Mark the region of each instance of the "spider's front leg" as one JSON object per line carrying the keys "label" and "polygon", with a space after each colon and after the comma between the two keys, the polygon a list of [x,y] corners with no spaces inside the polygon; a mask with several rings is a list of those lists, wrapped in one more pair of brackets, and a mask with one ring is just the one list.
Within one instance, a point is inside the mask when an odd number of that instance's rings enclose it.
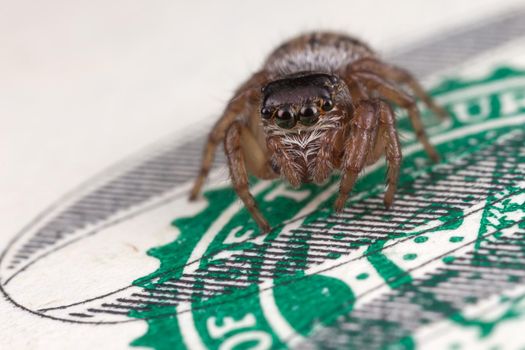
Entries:
{"label": "spider's front leg", "polygon": [[414,129],[416,138],[420,141],[429,157],[435,162],[439,162],[439,156],[433,145],[430,143],[421,120],[420,114],[415,100],[397,87],[391,84],[375,74],[362,72],[364,73],[355,73],[356,77],[363,82],[367,89],[377,92],[383,98],[394,103],[407,110],[409,119],[411,122]]}
{"label": "spider's front leg", "polygon": [[235,97],[230,100],[220,119],[216,123],[209,134],[204,148],[200,170],[190,193],[190,200],[195,200],[198,196],[212,166],[217,147],[224,138],[227,130],[231,125],[235,119],[244,114],[248,114],[252,112],[250,106],[257,102],[259,98],[260,87],[266,76],[260,72],[255,74],[245,83],[240,87]]}
{"label": "spider's front leg", "polygon": [[383,101],[379,101],[379,123],[380,127],[379,129],[382,134],[378,136],[385,138],[385,155],[387,162],[387,189],[384,198],[384,205],[388,208],[392,205],[395,193],[396,192],[402,157],[401,148],[395,123],[394,113],[390,105]]}
{"label": "spider's front leg", "polygon": [[377,135],[378,125],[378,101],[372,100],[362,100],[354,111],[354,115],[351,121],[350,132],[346,143],[345,141],[343,158],[341,163],[342,177],[340,185],[339,195],[334,205],[335,211],[342,212],[349,194],[353,187],[360,173],[364,167],[370,150],[373,146]]}
{"label": "spider's front leg", "polygon": [[255,200],[249,191],[248,177],[243,149],[244,145],[241,141],[243,133],[249,133],[249,130],[242,126],[241,122],[235,120],[227,130],[224,145],[232,182],[234,188],[240,198],[260,228],[264,232],[268,232],[271,227],[258,208]]}

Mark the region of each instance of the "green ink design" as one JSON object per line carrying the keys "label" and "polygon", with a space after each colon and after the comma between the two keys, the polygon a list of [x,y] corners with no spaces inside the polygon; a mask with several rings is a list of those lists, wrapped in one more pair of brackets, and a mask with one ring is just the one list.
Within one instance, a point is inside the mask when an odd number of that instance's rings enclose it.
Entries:
{"label": "green ink design", "polygon": [[[487,337],[500,325],[523,316],[523,296],[503,301],[506,308],[497,318],[489,320],[464,316],[463,309],[467,304],[476,305],[489,297],[476,290],[453,299],[445,292],[469,279],[473,285],[488,278],[490,269],[500,269],[506,273],[506,283],[518,285],[523,283],[521,276],[504,269],[525,268],[525,245],[514,235],[520,230],[525,231],[525,204],[517,199],[525,190],[518,180],[525,170],[508,164],[525,164],[525,153],[521,147],[525,139],[524,123],[514,122],[525,115],[525,72],[503,67],[486,78],[474,81],[448,80],[433,90],[431,94],[443,100],[453,119],[443,126],[429,113],[424,113],[425,122],[439,142],[437,147],[444,159],[442,164],[432,165],[420,149],[405,155],[397,198],[400,207],[387,212],[379,206],[384,188],[385,167],[380,167],[364,175],[357,184],[345,215],[333,215],[331,205],[336,195],[338,179],[336,175],[324,186],[305,185],[296,191],[279,182],[252,182],[259,190],[255,198],[274,229],[269,235],[261,235],[246,209],[237,207],[237,197],[229,187],[214,188],[204,194],[208,204],[203,211],[192,217],[174,219],[172,225],[181,232],[174,242],[147,252],[161,262],[158,271],[133,282],[152,297],[128,316],[147,321],[148,331],[131,344],[159,349],[187,348],[189,344],[200,344],[209,349],[285,348],[305,342],[351,348],[413,349],[417,347],[415,334],[419,327],[446,318],[460,327],[479,329],[480,337]],[[403,142],[406,150],[416,145],[408,119],[400,116],[398,127],[402,133],[411,136]],[[436,272],[420,276],[405,268],[406,264],[436,265]],[[359,305],[358,301],[380,288],[386,291],[376,300]],[[498,249],[504,243],[518,247],[513,255],[505,255]],[[473,223],[479,226],[473,238],[469,234]],[[521,78],[524,84],[503,84]],[[491,177],[479,177],[487,171]]]}

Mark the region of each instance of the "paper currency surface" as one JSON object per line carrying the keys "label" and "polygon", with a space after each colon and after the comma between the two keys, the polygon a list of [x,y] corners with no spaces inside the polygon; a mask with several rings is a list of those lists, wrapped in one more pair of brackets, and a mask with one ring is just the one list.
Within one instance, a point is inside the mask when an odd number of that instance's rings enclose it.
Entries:
{"label": "paper currency surface", "polygon": [[[252,181],[251,189],[274,230],[262,236],[228,184],[223,157],[219,158],[202,200],[192,204],[187,201],[189,186],[198,166],[208,124],[178,125],[173,134],[100,171],[94,176],[78,176],[78,186],[58,188],[53,199],[32,216],[19,209],[13,218],[22,218],[16,230],[10,230],[9,218],[4,218],[0,265],[1,311],[0,348],[61,348],[250,349],[308,348],[333,349],[525,349],[525,240],[525,8],[514,4],[496,6],[487,3],[486,13],[464,12],[465,21],[441,24],[398,45],[385,45],[385,59],[410,69],[424,82],[427,89],[451,114],[451,119],[443,123],[425,109],[423,115],[427,130],[444,161],[433,165],[426,157],[402,111],[398,111],[398,126],[402,135],[404,161],[395,204],[389,211],[382,206],[385,170],[383,161],[368,168],[361,178],[344,213],[336,216],[331,208],[339,183],[336,175],[324,186],[304,186],[295,190],[278,181]],[[8,196],[4,207],[24,205]]]}

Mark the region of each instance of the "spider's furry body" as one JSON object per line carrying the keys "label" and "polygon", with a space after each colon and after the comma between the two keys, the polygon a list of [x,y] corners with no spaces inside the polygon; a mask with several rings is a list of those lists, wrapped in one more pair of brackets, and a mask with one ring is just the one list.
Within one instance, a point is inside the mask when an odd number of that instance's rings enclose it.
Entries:
{"label": "spider's furry body", "polygon": [[401,153],[391,103],[406,108],[418,138],[431,158],[437,160],[437,154],[424,133],[414,97],[404,92],[400,85],[405,85],[442,118],[447,114],[432,101],[410,74],[403,70],[381,62],[375,53],[364,44],[348,36],[333,33],[317,32],[300,36],[284,43],[269,56],[261,70],[253,75],[240,87],[211,132],[205,149],[201,171],[192,190],[191,198],[196,198],[209,171],[217,144],[223,139],[234,188],[262,230],[269,230],[269,225],[258,209],[248,187],[248,172],[260,178],[269,179],[280,176],[295,187],[306,182],[320,183],[326,180],[335,169],[340,169],[342,176],[339,196],[335,204],[336,210],[341,210],[363,166],[376,162],[384,153],[389,167],[384,205],[390,206],[395,193],[401,158]]}
{"label": "spider's furry body", "polygon": [[335,73],[340,69],[364,57],[375,57],[375,53],[364,44],[358,40],[347,36],[328,33],[317,32],[295,38],[285,43],[279,47],[269,56],[264,64],[263,69],[270,74],[270,79],[274,79],[293,74],[306,71],[316,72]]}

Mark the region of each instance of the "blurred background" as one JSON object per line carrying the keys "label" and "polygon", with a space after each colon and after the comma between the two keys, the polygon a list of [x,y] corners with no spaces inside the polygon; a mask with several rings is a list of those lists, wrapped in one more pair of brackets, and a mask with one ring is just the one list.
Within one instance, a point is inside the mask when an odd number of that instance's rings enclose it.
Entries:
{"label": "blurred background", "polygon": [[190,124],[210,123],[215,120],[234,89],[250,73],[257,69],[269,52],[283,40],[300,32],[315,29],[333,29],[353,34],[368,42],[380,52],[385,53],[452,27],[472,23],[522,5],[523,1],[512,0],[366,1],[214,1],[94,1],[0,1],[0,210],[8,220],[2,223],[2,228],[11,232],[18,230],[27,220],[60,195],[120,159],[167,135],[175,137]]}
{"label": "blurred background", "polygon": [[[108,167],[162,139],[188,137],[188,130],[202,129],[202,134],[216,120],[236,86],[260,66],[267,54],[284,40],[303,31],[322,29],[339,30],[359,37],[381,53],[391,57],[395,51],[422,41],[431,44],[435,35],[444,41],[443,32],[451,34],[451,29],[471,26],[525,8],[525,0],[405,0],[395,1],[363,0],[311,1],[303,0],[141,1],[129,0],[51,1],[0,0],[0,214],[0,247],[5,247],[9,239],[45,208],[67,192]],[[70,327],[53,334],[57,324],[19,311],[0,331],[0,343],[28,345],[28,338],[47,338],[73,344],[86,335],[85,327]],[[101,327],[89,329],[92,339],[118,338],[125,347],[136,336],[144,332],[147,325],[135,323],[123,328],[127,333]],[[12,312],[12,305],[5,303],[1,306]]]}

